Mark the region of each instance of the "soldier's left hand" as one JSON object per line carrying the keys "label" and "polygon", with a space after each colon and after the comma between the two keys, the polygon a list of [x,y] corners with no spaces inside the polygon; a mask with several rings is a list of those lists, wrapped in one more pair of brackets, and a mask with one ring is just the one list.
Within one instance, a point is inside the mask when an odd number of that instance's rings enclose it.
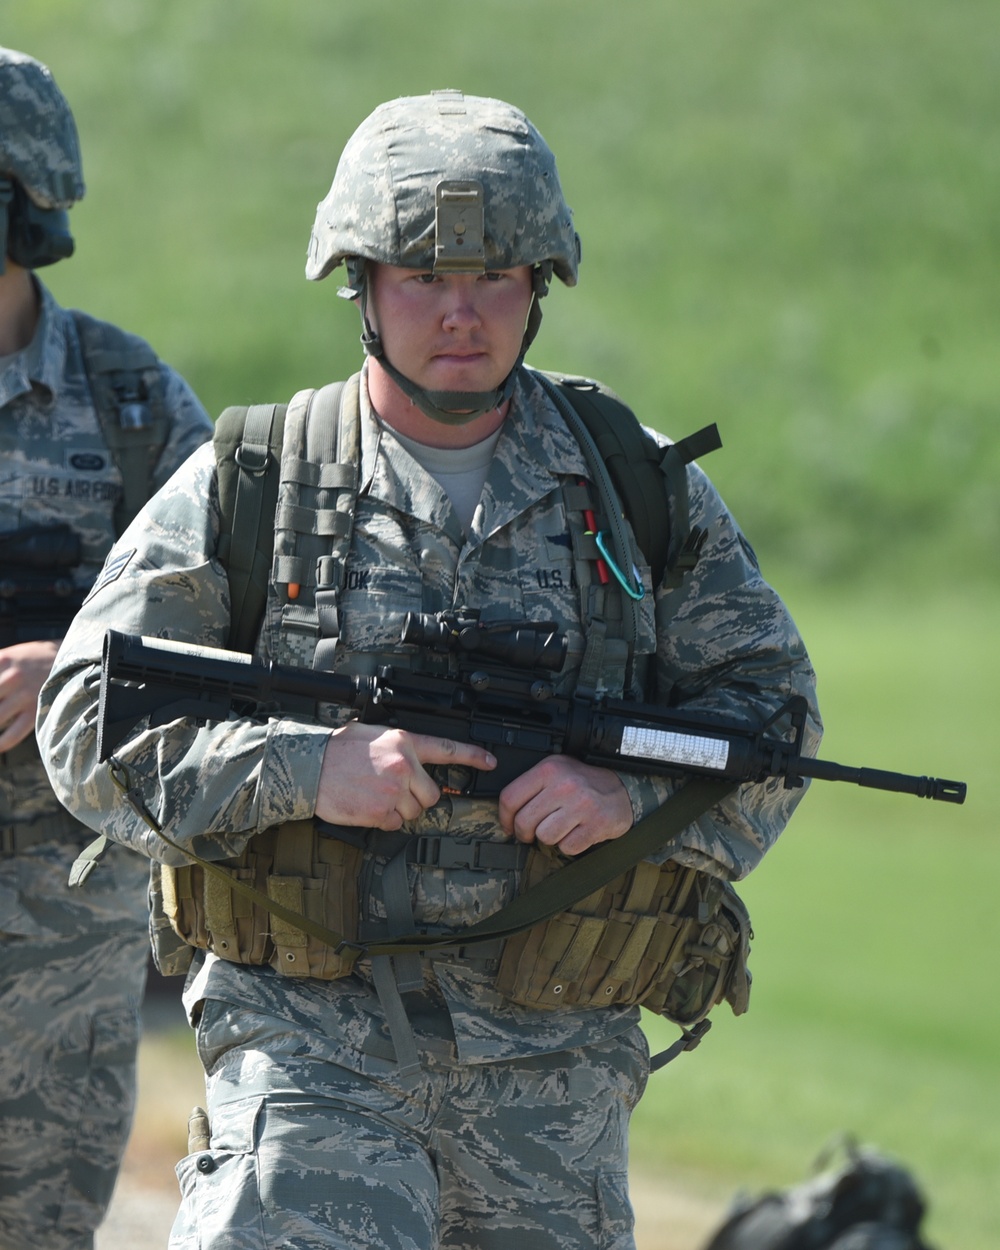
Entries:
{"label": "soldier's left hand", "polygon": [[34,729],[37,702],[41,688],[51,669],[59,645],[58,641],[39,640],[15,644],[0,650],[0,752],[8,751],[28,736]]}
{"label": "soldier's left hand", "polygon": [[577,855],[592,845],[622,836],[633,825],[632,805],[624,785],[613,771],[583,763],[569,756],[557,755],[547,758],[507,785],[499,796],[499,820],[504,831],[522,842],[537,841],[557,848],[566,855]]}

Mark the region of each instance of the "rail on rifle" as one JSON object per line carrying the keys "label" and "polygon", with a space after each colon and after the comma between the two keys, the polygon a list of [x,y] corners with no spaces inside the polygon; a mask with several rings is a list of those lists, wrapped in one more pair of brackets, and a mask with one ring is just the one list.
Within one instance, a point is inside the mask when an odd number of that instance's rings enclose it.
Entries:
{"label": "rail on rifle", "polygon": [[107,631],[104,644],[98,723],[98,754],[103,761],[147,719],[152,727],[186,716],[201,722],[225,720],[233,715],[260,717],[314,704],[334,704],[351,710],[360,721],[479,744],[497,756],[497,768],[490,772],[472,770],[462,793],[490,797],[547,755],[566,753],[589,763],[629,772],[713,776],[751,784],[778,777],[790,789],[813,777],[961,805],[967,795],[965,782],[834,763],[801,754],[808,706],[800,696],[791,698],[763,725],[688,710],[559,692],[554,675],[565,661],[566,641],[552,623],[486,622],[468,614],[407,615],[400,639],[415,655],[429,651],[447,654],[445,674],[410,670],[404,663],[384,666],[372,675],[350,675],[252,661],[251,656]]}

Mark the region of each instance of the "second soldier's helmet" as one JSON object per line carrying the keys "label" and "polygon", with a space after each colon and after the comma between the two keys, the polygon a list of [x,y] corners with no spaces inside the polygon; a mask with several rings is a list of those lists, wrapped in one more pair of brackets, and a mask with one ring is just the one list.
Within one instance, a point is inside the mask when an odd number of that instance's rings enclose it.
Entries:
{"label": "second soldier's helmet", "polygon": [[[581,246],[559,180],[553,153],[535,126],[518,109],[502,101],[447,90],[397,99],[379,106],[358,128],[342,152],[330,191],[318,207],[308,250],[306,277],[319,281],[344,262],[349,279],[340,294],[359,299],[364,324],[363,345],[421,410],[439,421],[461,423],[498,406],[512,394],[514,376],[541,322],[539,299],[546,294],[553,273],[570,287],[577,282]],[[368,321],[364,265],[367,261],[440,273],[476,273],[532,266],[533,298],[520,355],[509,375],[494,392],[427,392],[399,373],[385,356],[380,341]]]}
{"label": "second soldier's helmet", "polygon": [[78,135],[71,109],[47,67],[32,57],[7,48],[0,48],[0,233],[3,246],[0,263],[6,255],[29,269],[49,264],[72,254],[73,244],[66,212],[85,192]]}

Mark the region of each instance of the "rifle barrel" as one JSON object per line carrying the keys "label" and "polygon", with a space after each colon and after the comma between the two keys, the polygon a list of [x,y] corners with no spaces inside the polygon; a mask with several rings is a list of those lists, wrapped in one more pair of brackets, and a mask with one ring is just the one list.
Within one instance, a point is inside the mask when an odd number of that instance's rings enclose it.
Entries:
{"label": "rifle barrel", "polygon": [[965,802],[967,786],[963,782],[875,769],[850,767],[823,760],[801,757],[794,762],[794,770],[801,776],[830,781],[850,782],[862,787],[912,795],[933,800],[961,804]]}

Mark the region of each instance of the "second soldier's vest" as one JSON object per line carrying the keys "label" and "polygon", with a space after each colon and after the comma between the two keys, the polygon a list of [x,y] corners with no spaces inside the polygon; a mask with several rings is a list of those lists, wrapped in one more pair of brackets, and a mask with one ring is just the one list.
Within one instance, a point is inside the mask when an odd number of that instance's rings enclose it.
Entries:
{"label": "second soldier's vest", "polygon": [[[69,366],[72,370],[72,334],[75,329],[84,376],[77,381],[68,373],[80,419],[74,420],[71,412],[61,412],[59,430],[30,429],[30,438],[11,420],[0,421],[0,454],[8,478],[20,492],[10,516],[0,518],[0,530],[7,531],[0,552],[0,579],[3,583],[3,600],[0,604],[0,644],[62,636],[115,540],[152,492],[153,472],[169,428],[159,359],[144,339],[75,310],[67,324]],[[60,807],[53,812],[51,790],[42,772],[33,734],[4,755],[6,767],[26,766],[36,781],[25,778],[16,813],[0,812],[1,853],[14,854],[54,837],[79,838],[83,828]],[[26,795],[32,786],[38,812]]]}

